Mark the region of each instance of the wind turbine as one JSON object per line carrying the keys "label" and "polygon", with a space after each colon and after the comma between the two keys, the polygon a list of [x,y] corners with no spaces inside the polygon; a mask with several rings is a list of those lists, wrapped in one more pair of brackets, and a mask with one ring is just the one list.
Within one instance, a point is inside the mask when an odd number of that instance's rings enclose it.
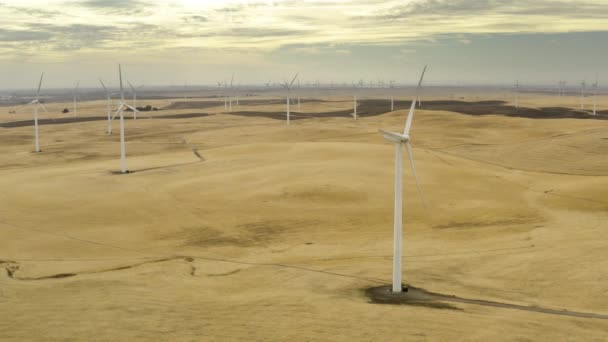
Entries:
{"label": "wind turbine", "polygon": [[[394,244],[392,290],[395,294],[403,291],[402,278],[402,191],[402,165],[403,161],[402,150],[402,145],[405,145],[412,170],[419,193],[422,197],[422,193],[415,169],[410,141],[410,132],[417,101],[417,94],[413,98],[403,133],[380,130],[385,139],[395,144],[396,151],[395,160],[395,179],[394,222]],[[425,66],[419,81],[417,89],[417,93],[420,91],[422,83],[427,67]]]}
{"label": "wind turbine", "polygon": [[[144,85],[140,85],[140,86],[136,88],[128,81],[129,82],[127,82],[131,89],[133,97],[133,108],[137,108],[137,94],[136,89],[138,89],[142,88],[143,86]],[[137,120],[137,111],[134,111],[134,120]]]}
{"label": "wind turbine", "polygon": [[519,108],[519,93],[520,85],[519,80],[517,80],[515,86],[515,107],[518,108]]}
{"label": "wind turbine", "polygon": [[79,86],[79,82],[81,81],[77,81],[77,82],[73,90],[73,112],[76,117],[77,114],[77,93]]}
{"label": "wind turbine", "polygon": [[580,105],[580,109],[583,110],[585,105],[584,101],[586,86],[586,80],[584,80],[581,84],[581,88]]}
{"label": "wind turbine", "polygon": [[41,152],[39,141],[39,136],[38,113],[38,108],[42,108],[46,113],[47,111],[44,106],[40,103],[39,98],[40,91],[44,75],[44,73],[42,73],[39,83],[38,89],[36,95],[36,99],[27,104],[28,105],[32,105],[34,106],[35,140],[35,152],[37,153]]}
{"label": "wind turbine", "polygon": [[130,109],[135,112],[137,112],[137,109],[125,103],[124,91],[122,77],[121,65],[119,63],[119,71],[120,91],[121,99],[118,108],[114,114],[112,120],[116,117],[117,113],[119,115],[120,129],[120,139],[121,161],[120,163],[121,167],[121,173],[128,173],[126,166],[126,152],[125,139],[124,110],[125,108]]}
{"label": "wind turbine", "polygon": [[227,100],[227,98],[225,94],[226,83],[225,80],[223,85],[224,87],[224,91],[223,95],[221,90],[222,88],[222,83],[221,81],[217,81],[218,87],[218,89],[220,92],[219,96],[224,98],[224,111],[227,111],[228,107]]}
{"label": "wind turbine", "polygon": [[287,90],[286,109],[287,125],[290,125],[290,93],[292,89],[294,83],[298,77],[300,73],[296,73],[291,82],[291,83],[284,82],[280,85]]}
{"label": "wind turbine", "polygon": [[358,108],[357,91],[357,86],[358,85],[354,84],[354,88],[353,105],[353,114],[354,120],[356,120],[358,119],[357,112]]}
{"label": "wind turbine", "polygon": [[298,92],[297,97],[298,95],[297,100],[298,110],[301,110],[301,106],[300,93],[300,81],[298,78],[298,85],[297,83]]}
{"label": "wind turbine", "polygon": [[107,134],[112,134],[112,127],[111,108],[111,94],[101,79],[99,79],[100,82],[106,93],[107,99],[107,117],[108,121]]}
{"label": "wind turbine", "polygon": [[594,92],[593,109],[593,114],[594,116],[597,115],[597,97],[599,82],[598,78],[600,77],[596,74],[596,80],[594,84],[593,85]]}
{"label": "wind turbine", "polygon": [[233,89],[234,75],[233,73],[230,84],[229,97],[229,112],[232,112],[232,95]]}

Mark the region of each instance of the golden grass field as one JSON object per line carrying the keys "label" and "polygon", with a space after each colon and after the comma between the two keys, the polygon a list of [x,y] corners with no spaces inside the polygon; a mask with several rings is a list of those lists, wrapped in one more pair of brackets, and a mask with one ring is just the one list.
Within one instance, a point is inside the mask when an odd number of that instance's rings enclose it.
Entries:
{"label": "golden grass field", "polygon": [[[362,119],[336,118],[293,120],[291,126],[270,118],[228,115],[221,106],[197,111],[215,114],[204,118],[126,120],[128,175],[112,174],[119,169],[118,121],[114,123],[114,136],[105,135],[105,121],[40,126],[42,154],[33,154],[33,126],[0,130],[0,341],[465,341],[608,341],[608,320],[562,316],[467,304],[453,304],[457,309],[372,304],[364,290],[391,282],[394,147],[377,132],[378,128],[400,130],[408,112],[402,110]],[[415,158],[428,208],[417,193],[409,167],[405,169],[404,230],[404,282],[441,294],[507,303],[608,315],[608,120],[510,118],[490,115],[478,117],[423,108],[416,112],[412,134]],[[577,99],[527,95],[520,100],[524,106],[559,105],[575,107]],[[350,108],[352,99],[344,98],[342,102],[302,104],[302,110],[316,112]],[[105,101],[81,102],[81,115],[105,115]],[[30,110],[21,110],[16,118],[0,107],[0,122],[32,118]],[[67,116],[58,112],[71,104],[49,104],[41,118]],[[284,105],[241,107],[237,110],[283,111]],[[172,100],[138,101],[142,105],[167,106]],[[153,112],[149,115],[192,113],[194,109]],[[205,161],[193,155],[196,148]]]}

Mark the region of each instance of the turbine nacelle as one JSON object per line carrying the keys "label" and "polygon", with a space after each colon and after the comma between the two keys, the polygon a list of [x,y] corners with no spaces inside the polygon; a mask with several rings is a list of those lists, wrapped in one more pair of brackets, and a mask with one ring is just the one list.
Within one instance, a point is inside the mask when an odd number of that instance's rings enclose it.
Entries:
{"label": "turbine nacelle", "polygon": [[383,134],[385,139],[391,142],[399,144],[402,143],[408,143],[410,140],[409,134],[403,134],[390,131],[388,131],[380,129],[379,132]]}

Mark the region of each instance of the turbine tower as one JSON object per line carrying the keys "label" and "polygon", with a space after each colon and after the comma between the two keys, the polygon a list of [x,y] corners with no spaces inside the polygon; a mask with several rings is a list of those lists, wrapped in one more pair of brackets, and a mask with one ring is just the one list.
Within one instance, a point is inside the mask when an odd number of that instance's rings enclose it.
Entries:
{"label": "turbine tower", "polygon": [[[217,81],[219,93],[219,97],[223,97],[224,101],[224,111],[227,111],[228,107],[227,100],[225,93],[225,91],[226,85],[225,80],[223,85],[221,81]],[[224,92],[222,94],[222,85],[224,88]]]}
{"label": "turbine tower", "polygon": [[230,84],[229,97],[229,112],[232,112],[232,95],[233,89],[234,75],[233,73]]}
{"label": "turbine tower", "polygon": [[38,108],[42,108],[46,113],[47,111],[44,106],[40,103],[39,99],[40,91],[44,75],[44,73],[42,73],[36,95],[36,98],[32,101],[27,104],[29,105],[33,105],[34,107],[34,115],[35,137],[35,153],[37,153],[41,152],[39,141],[39,136],[38,113]]}
{"label": "turbine tower", "polygon": [[395,183],[394,216],[394,244],[392,288],[393,293],[399,293],[403,291],[402,276],[402,203],[402,170],[403,166],[402,145],[405,145],[412,170],[419,193],[422,197],[422,193],[416,173],[410,142],[410,131],[417,102],[418,96],[427,67],[425,66],[419,81],[416,93],[412,101],[410,109],[403,133],[380,130],[385,139],[395,144],[396,151],[395,158]]}
{"label": "turbine tower", "polygon": [[101,79],[99,79],[100,82],[106,93],[107,101],[107,115],[108,123],[107,130],[107,134],[112,134],[112,127],[111,108],[111,94]]}
{"label": "turbine tower", "polygon": [[120,143],[121,157],[120,168],[122,174],[128,173],[126,165],[126,155],[125,136],[124,113],[125,108],[129,109],[137,113],[137,109],[125,103],[124,91],[122,77],[121,65],[119,63],[119,75],[120,91],[121,99],[118,108],[114,114],[112,120],[116,117],[117,113],[119,115],[120,129]]}
{"label": "turbine tower", "polygon": [[[356,120],[358,119],[358,106],[357,89],[358,85],[354,83],[353,84],[354,93],[353,98],[353,111],[352,115],[355,121]],[[362,87],[363,87],[363,82],[361,79],[359,82],[359,86]]]}
{"label": "turbine tower", "polygon": [[299,73],[296,73],[291,82],[291,83],[284,82],[280,85],[287,90],[286,107],[286,111],[287,125],[290,125],[290,97],[294,82],[295,82],[299,75]]}
{"label": "turbine tower", "polygon": [[73,90],[73,110],[74,116],[77,116],[77,93],[79,86],[79,82],[81,81],[77,81],[77,82]]}
{"label": "turbine tower", "polygon": [[580,109],[583,110],[584,110],[585,106],[584,100],[585,96],[586,84],[586,80],[585,80],[581,83],[581,87],[580,104]]}
{"label": "turbine tower", "polygon": [[298,95],[297,100],[298,110],[301,110],[301,106],[300,91],[301,86],[300,85],[300,81],[298,78],[297,90],[298,88]]}
{"label": "turbine tower", "polygon": [[[143,87],[143,85],[140,85],[140,86],[136,88],[128,81],[128,84],[131,89],[133,98],[133,108],[137,108],[137,93],[136,89],[139,89]],[[137,120],[137,111],[134,111],[134,120]]]}
{"label": "turbine tower", "polygon": [[519,80],[517,80],[515,86],[515,107],[518,108],[519,108],[519,95],[520,85]]}
{"label": "turbine tower", "polygon": [[599,83],[599,77],[596,73],[596,79],[594,84],[593,85],[594,92],[593,107],[593,114],[594,116],[597,115],[597,98]]}

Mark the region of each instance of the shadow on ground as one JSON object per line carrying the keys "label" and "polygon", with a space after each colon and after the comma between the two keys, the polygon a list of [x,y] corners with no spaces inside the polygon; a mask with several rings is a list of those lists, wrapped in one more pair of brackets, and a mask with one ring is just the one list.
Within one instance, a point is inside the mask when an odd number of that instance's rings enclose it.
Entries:
{"label": "shadow on ground", "polygon": [[402,305],[423,306],[433,308],[442,309],[463,310],[449,304],[450,303],[459,303],[485,306],[547,314],[582,318],[601,319],[608,320],[608,315],[593,313],[588,313],[565,310],[543,308],[536,306],[529,306],[519,305],[483,300],[462,298],[457,296],[440,294],[427,291],[423,289],[409,286],[404,288],[406,291],[399,293],[393,293],[390,285],[382,286],[365,289],[365,293],[372,303],[379,304]]}
{"label": "shadow on ground", "polygon": [[[107,121],[107,116],[90,116],[88,117],[71,117],[44,119],[38,119],[39,125],[44,125],[67,124],[84,122],[103,121]],[[210,116],[210,114],[204,113],[184,113],[186,114],[162,115],[155,116],[151,119],[179,119],[198,118]],[[21,121],[13,121],[0,123],[0,128],[12,128],[30,126],[34,126],[34,120],[25,120]],[[126,120],[133,120],[131,116],[124,115]],[[139,120],[146,120],[151,118],[149,117],[141,117],[142,113]]]}
{"label": "shadow on ground", "polygon": [[[588,112],[561,107],[528,108],[522,107],[517,108],[509,105],[503,101],[483,101],[475,102],[453,101],[428,101],[422,103],[421,109],[427,110],[456,112],[461,114],[481,116],[482,115],[501,115],[513,117],[522,117],[536,119],[555,119],[562,118],[593,119],[608,120],[608,111],[599,111],[597,116],[590,115]],[[362,100],[358,101],[359,105],[357,109],[357,113],[359,117],[369,117],[381,115],[391,111],[390,101],[373,99],[375,100]],[[298,120],[312,118],[347,117],[352,117],[353,113],[353,109],[336,111],[320,112],[310,113],[312,112],[291,111],[291,120]],[[239,111],[228,114],[243,116],[274,118],[278,120],[286,120],[286,115],[285,111],[275,112]],[[411,101],[399,101],[395,103],[395,110],[400,109],[408,109],[411,105]]]}

